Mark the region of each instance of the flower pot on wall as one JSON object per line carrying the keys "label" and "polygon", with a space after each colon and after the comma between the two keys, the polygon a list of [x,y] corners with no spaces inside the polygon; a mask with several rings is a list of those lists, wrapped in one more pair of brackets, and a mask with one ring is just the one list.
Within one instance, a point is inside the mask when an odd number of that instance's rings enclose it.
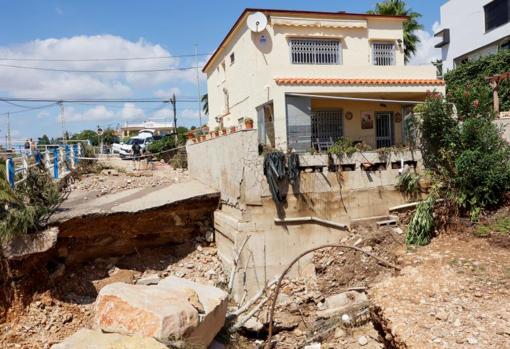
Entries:
{"label": "flower pot on wall", "polygon": [[253,125],[254,125],[253,119],[249,118],[246,118],[244,122],[245,122],[245,128],[248,129],[253,129]]}
{"label": "flower pot on wall", "polygon": [[230,132],[231,134],[236,132],[236,128],[237,127],[233,126],[230,128]]}
{"label": "flower pot on wall", "polygon": [[223,135],[227,135],[227,129],[225,128],[224,127],[221,131]]}

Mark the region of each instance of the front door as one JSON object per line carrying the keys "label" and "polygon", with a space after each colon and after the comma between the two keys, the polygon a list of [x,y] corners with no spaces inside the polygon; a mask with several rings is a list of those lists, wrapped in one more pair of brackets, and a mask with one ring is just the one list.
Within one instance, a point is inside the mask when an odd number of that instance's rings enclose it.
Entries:
{"label": "front door", "polygon": [[389,147],[393,145],[393,112],[376,112],[376,142],[377,148]]}

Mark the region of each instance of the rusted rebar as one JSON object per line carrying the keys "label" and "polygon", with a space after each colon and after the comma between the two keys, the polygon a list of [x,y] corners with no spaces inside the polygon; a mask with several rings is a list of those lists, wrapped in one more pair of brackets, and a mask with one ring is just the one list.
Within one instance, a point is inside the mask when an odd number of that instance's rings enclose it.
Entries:
{"label": "rusted rebar", "polygon": [[264,348],[269,349],[271,345],[271,341],[273,332],[274,313],[277,299],[281,286],[283,279],[297,261],[306,255],[315,251],[327,248],[336,248],[351,249],[362,253],[378,261],[382,264],[388,267],[393,268],[396,270],[400,270],[400,268],[394,264],[386,261],[381,258],[376,256],[357,247],[348,245],[340,244],[327,244],[306,251],[302,253],[293,260],[287,267],[278,280],[274,293],[271,305],[269,316],[269,324],[268,337],[265,344]]}

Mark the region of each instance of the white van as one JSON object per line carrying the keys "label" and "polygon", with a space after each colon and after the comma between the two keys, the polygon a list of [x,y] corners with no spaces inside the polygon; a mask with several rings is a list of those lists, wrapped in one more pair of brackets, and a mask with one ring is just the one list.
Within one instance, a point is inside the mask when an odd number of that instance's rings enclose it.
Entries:
{"label": "white van", "polygon": [[132,137],[125,143],[120,145],[119,154],[121,158],[128,158],[132,156],[131,150],[134,144],[140,144],[142,154],[144,154],[148,145],[154,141],[153,134],[149,132],[141,132],[136,136]]}

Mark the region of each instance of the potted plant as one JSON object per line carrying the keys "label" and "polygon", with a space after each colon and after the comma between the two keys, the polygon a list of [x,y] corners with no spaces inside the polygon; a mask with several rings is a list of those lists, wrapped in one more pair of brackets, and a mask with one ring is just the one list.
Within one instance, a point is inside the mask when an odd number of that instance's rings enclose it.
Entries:
{"label": "potted plant", "polygon": [[202,130],[205,134],[209,133],[209,127],[205,124],[204,126],[203,124]]}
{"label": "potted plant", "polygon": [[227,130],[224,126],[221,130],[223,135],[227,135]]}
{"label": "potted plant", "polygon": [[253,125],[254,123],[253,119],[248,117],[249,118],[245,118],[244,122],[245,124],[245,128],[248,129],[253,129]]}
{"label": "potted plant", "polygon": [[187,133],[187,137],[190,141],[191,140],[194,138],[194,133],[190,131]]}
{"label": "potted plant", "polygon": [[215,137],[219,137],[219,134],[220,130],[219,126],[216,126],[214,132]]}
{"label": "potted plant", "polygon": [[231,126],[230,128],[230,132],[231,134],[236,132],[236,127],[235,126]]}

